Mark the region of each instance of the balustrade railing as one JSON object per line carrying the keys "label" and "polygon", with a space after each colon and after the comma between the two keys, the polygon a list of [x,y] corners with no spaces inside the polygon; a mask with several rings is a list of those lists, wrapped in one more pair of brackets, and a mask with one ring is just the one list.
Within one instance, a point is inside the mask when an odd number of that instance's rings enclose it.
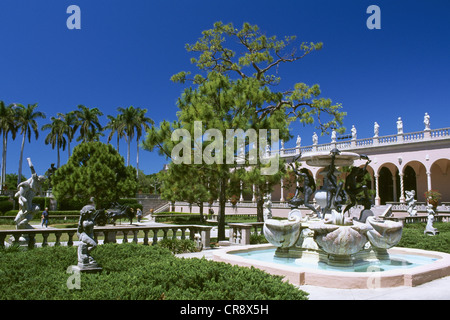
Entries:
{"label": "balustrade railing", "polygon": [[[179,238],[184,240],[188,235],[191,240],[195,240],[195,235],[199,234],[204,248],[210,247],[210,236],[211,226],[191,225],[169,225],[165,226],[137,226],[115,227],[94,227],[94,238],[98,243],[100,239],[104,243],[117,243],[117,236],[121,235],[123,243],[131,242],[140,243],[144,245],[156,245],[160,239],[167,239],[170,232],[173,239]],[[62,229],[33,229],[11,230],[0,230],[0,247],[5,247],[5,240],[12,244],[21,244],[21,237],[25,237],[28,248],[35,248],[37,241],[37,236],[42,237],[41,246],[47,246],[51,241],[56,247],[63,244],[62,238],[64,235],[64,244],[70,246],[74,246],[74,236],[77,232],[77,228],[66,228]],[[54,241],[48,240],[51,235]]]}
{"label": "balustrade railing", "polygon": [[450,128],[442,128],[440,129],[426,130],[422,131],[390,135],[374,137],[352,140],[335,142],[320,144],[298,147],[282,149],[281,156],[290,156],[301,152],[302,154],[315,151],[325,151],[337,148],[340,150],[359,148],[375,147],[380,145],[384,146],[389,144],[408,143],[433,139],[450,138]]}

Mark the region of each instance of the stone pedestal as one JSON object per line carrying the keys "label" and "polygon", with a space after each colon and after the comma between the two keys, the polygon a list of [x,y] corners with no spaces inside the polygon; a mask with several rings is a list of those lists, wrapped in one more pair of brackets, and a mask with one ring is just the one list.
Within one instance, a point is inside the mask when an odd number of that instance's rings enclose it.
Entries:
{"label": "stone pedestal", "polygon": [[86,273],[98,273],[102,271],[103,269],[97,265],[93,266],[88,266],[72,265],[72,270],[73,272]]}

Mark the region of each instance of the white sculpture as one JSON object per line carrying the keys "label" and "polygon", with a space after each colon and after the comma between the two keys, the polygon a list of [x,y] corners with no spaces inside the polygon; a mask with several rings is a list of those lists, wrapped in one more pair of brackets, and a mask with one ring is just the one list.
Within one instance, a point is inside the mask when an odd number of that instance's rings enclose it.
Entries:
{"label": "white sculpture", "polygon": [[352,125],[351,133],[352,135],[352,140],[356,140],[357,136],[357,131],[354,125]]}
{"label": "white sculpture", "polygon": [[398,116],[397,127],[397,133],[399,134],[403,134],[403,123],[400,116],[399,118]]}
{"label": "white sculpture", "polygon": [[298,134],[296,142],[297,149],[298,148],[301,146],[301,138]]}
{"label": "white sculpture", "polygon": [[405,196],[406,194],[405,200],[408,206],[407,211],[408,212],[410,216],[417,216],[417,212],[416,205],[417,200],[414,199],[415,195],[415,191],[413,190],[409,191],[405,191]]}
{"label": "white sculpture", "polygon": [[45,180],[45,176],[38,176],[36,173],[33,165],[30,158],[27,158],[28,163],[32,173],[32,175],[29,179],[18,184],[18,190],[14,197],[18,197],[19,207],[19,211],[16,216],[14,221],[17,229],[32,229],[28,222],[33,218],[33,213],[38,210],[39,210],[39,206],[34,206],[32,201],[35,196],[41,192],[41,183]]}
{"label": "white sculpture", "polygon": [[318,143],[318,137],[315,131],[312,138],[313,142],[313,145],[317,145]]}
{"label": "white sculpture", "polygon": [[336,141],[337,135],[335,130],[333,128],[331,135],[331,139],[332,143],[335,143]]}
{"label": "white sculpture", "polygon": [[263,215],[264,221],[265,221],[272,218],[271,208],[272,208],[271,196],[272,195],[268,194],[264,197],[265,202],[264,203]]}
{"label": "white sculpture", "polygon": [[374,125],[374,137],[378,137],[379,135],[379,126],[377,122],[375,122]]}
{"label": "white sculpture", "polygon": [[433,206],[432,204],[428,204],[427,207],[427,211],[428,215],[427,220],[427,224],[425,229],[424,234],[433,235],[435,235],[439,233],[438,229],[433,226],[434,221],[436,212],[433,210]]}
{"label": "white sculpture", "polygon": [[430,117],[427,112],[426,114],[425,112],[424,121],[425,129],[424,129],[425,131],[430,130]]}

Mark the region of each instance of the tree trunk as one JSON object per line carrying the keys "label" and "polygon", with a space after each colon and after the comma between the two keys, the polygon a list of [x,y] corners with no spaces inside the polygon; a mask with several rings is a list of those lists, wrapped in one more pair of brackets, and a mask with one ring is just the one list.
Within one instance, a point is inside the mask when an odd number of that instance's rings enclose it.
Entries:
{"label": "tree trunk", "polygon": [[4,190],[4,186],[6,182],[6,163],[7,145],[7,133],[5,134],[4,132],[3,137],[3,146],[2,165],[2,171],[1,184],[1,188],[2,192]]}
{"label": "tree trunk", "polygon": [[21,145],[21,149],[19,161],[18,176],[17,186],[21,181],[22,174],[22,170],[23,154],[25,141],[26,133],[25,131],[23,134],[22,144]]}
{"label": "tree trunk", "polygon": [[219,204],[218,221],[218,241],[226,240],[225,239],[225,214],[226,194],[225,190],[226,186],[226,183],[227,179],[223,177],[220,178]]}
{"label": "tree trunk", "polygon": [[130,160],[130,144],[131,140],[129,136],[127,139],[127,166],[129,166]]}
{"label": "tree trunk", "polygon": [[58,145],[57,147],[57,168],[61,167],[60,166],[60,149]]}
{"label": "tree trunk", "polygon": [[139,141],[137,138],[137,149],[136,164],[136,170],[137,172],[136,177],[139,178]]}
{"label": "tree trunk", "polygon": [[264,222],[264,216],[263,211],[264,201],[263,197],[259,196],[257,200],[257,222]]}
{"label": "tree trunk", "polygon": [[2,165],[1,176],[0,183],[1,181],[0,189],[2,192],[3,194],[3,188],[5,180],[5,171],[6,153],[6,135],[4,131],[2,136],[3,140],[2,160]]}
{"label": "tree trunk", "polygon": [[203,205],[203,201],[201,201],[198,203],[200,214],[200,221],[203,222],[205,221],[203,213],[204,206]]}

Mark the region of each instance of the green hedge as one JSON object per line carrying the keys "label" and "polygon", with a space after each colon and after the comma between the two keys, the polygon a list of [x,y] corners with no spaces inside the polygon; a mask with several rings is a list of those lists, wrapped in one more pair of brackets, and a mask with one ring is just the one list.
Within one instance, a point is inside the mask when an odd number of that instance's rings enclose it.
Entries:
{"label": "green hedge", "polygon": [[435,251],[439,251],[443,252],[450,253],[450,223],[442,222],[434,222],[434,227],[438,229],[440,233],[434,236],[424,235],[424,232],[426,225],[425,223],[406,224],[403,229],[401,241],[399,242],[397,246]]}
{"label": "green hedge", "polygon": [[188,300],[260,300],[268,299],[295,300],[306,300],[308,294],[300,290],[293,285],[282,281],[282,277],[270,275],[258,269],[233,266],[229,264],[202,259],[178,259],[168,250],[159,246],[142,246],[144,245],[128,244],[105,244],[98,247],[91,254],[104,270],[99,274],[81,274],[80,289],[67,289],[67,283],[71,274],[67,274],[67,267],[77,264],[77,247],[52,247],[36,248],[30,251],[11,251],[0,254],[0,299],[29,300],[139,300],[147,299]]}
{"label": "green hedge", "polygon": [[[54,215],[61,216],[74,215],[78,215],[81,213],[78,211],[49,211],[49,214],[52,216],[56,216]],[[18,212],[18,210],[11,210],[4,213],[4,216],[16,216]],[[42,210],[35,212],[34,218],[40,218],[43,210]]]}

